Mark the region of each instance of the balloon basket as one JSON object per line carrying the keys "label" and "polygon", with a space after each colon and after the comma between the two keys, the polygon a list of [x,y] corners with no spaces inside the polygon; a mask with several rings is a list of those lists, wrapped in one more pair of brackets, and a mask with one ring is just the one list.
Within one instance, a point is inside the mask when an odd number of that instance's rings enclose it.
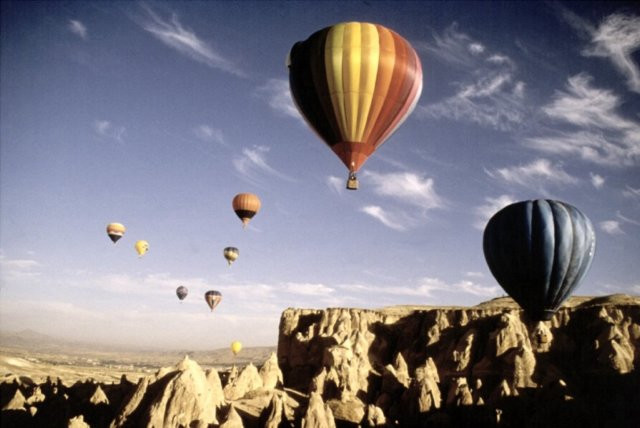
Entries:
{"label": "balloon basket", "polygon": [[359,183],[354,173],[351,173],[348,179],[346,184],[346,188],[349,190],[357,190],[359,185]]}

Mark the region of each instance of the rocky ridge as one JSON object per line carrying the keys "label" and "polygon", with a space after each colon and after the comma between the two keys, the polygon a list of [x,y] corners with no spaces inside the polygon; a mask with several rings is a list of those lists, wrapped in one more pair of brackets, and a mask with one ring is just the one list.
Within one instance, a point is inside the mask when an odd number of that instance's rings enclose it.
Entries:
{"label": "rocky ridge", "polygon": [[640,297],[613,296],[598,298],[573,298],[549,322],[531,323],[510,299],[499,299],[469,308],[396,307],[377,310],[332,308],[323,310],[286,309],[281,316],[278,350],[259,367],[252,364],[227,370],[204,369],[188,356],[174,366],[165,367],[133,384],[124,377],[110,384],[89,379],[66,386],[60,379],[49,379],[39,384],[24,376],[10,376],[0,382],[1,423],[3,427],[259,427],[342,427],[431,426],[446,427],[507,426],[621,427],[634,426],[640,418]]}
{"label": "rocky ridge", "polygon": [[378,310],[336,308],[323,310],[288,309],[281,315],[278,358],[286,387],[318,394],[332,411],[335,419],[346,426],[603,426],[634,426],[640,417],[640,297],[616,295],[596,298],[573,297],[549,322],[531,322],[511,299],[504,298],[467,308],[396,307]]}

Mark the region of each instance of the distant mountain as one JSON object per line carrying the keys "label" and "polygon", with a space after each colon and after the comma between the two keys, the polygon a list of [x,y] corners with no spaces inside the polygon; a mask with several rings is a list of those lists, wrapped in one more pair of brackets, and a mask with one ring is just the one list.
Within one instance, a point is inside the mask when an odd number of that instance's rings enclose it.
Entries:
{"label": "distant mountain", "polygon": [[165,350],[144,348],[119,344],[114,345],[109,343],[92,343],[65,339],[48,335],[29,329],[17,331],[0,331],[0,348],[8,348],[28,352],[74,356],[94,356],[102,359],[127,360],[133,363],[143,362],[152,365],[175,361],[182,358],[186,355],[197,357],[199,361],[205,365],[216,366],[262,362],[267,359],[272,352],[276,352],[276,346],[254,347],[245,347],[237,356],[233,355],[229,348],[223,348],[210,350],[174,349]]}

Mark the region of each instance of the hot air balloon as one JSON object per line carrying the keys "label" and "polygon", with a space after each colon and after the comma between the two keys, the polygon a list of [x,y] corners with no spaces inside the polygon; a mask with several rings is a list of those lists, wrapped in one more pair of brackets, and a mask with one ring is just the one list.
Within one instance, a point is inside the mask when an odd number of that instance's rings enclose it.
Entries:
{"label": "hot air balloon", "polygon": [[356,173],[370,156],[402,123],[414,109],[422,91],[422,69],[418,55],[405,39],[393,31],[378,24],[358,22],[347,22],[325,28],[313,34],[307,40],[295,43],[288,56],[289,77],[291,93],[298,109],[311,127],[342,161],[349,170],[348,189],[356,190],[358,186]]}
{"label": "hot air balloon", "polygon": [[233,341],[231,344],[230,348],[234,355],[236,355],[241,351],[242,347],[242,346],[241,342],[237,341]]}
{"label": "hot air balloon", "polygon": [[575,207],[563,202],[551,200],[531,200],[512,204],[497,212],[489,221],[484,231],[483,244],[485,258],[492,273],[499,284],[524,310],[533,321],[549,320],[565,300],[578,285],[586,273],[593,259],[595,248],[595,232],[589,219]]}
{"label": "hot air balloon", "polygon": [[184,300],[188,294],[188,289],[184,286],[179,286],[176,290],[176,294],[180,301]]}
{"label": "hot air balloon", "polygon": [[233,198],[232,205],[233,209],[242,222],[244,228],[249,223],[250,219],[254,217],[259,211],[261,206],[261,202],[257,195],[250,193],[240,193]]}
{"label": "hot air balloon", "polygon": [[125,226],[123,224],[119,223],[109,223],[107,226],[106,230],[109,237],[112,241],[114,243],[116,243],[124,234],[126,230]]}
{"label": "hot air balloon", "polygon": [[219,304],[222,299],[222,296],[220,292],[215,290],[210,290],[205,293],[204,297],[206,302],[212,311],[213,311],[218,304]]}
{"label": "hot air balloon", "polygon": [[135,243],[135,249],[138,254],[139,257],[142,257],[149,249],[149,245],[147,241],[143,240],[140,240]]}
{"label": "hot air balloon", "polygon": [[228,262],[229,266],[239,257],[239,251],[237,248],[233,247],[227,247],[223,250],[223,254],[225,258]]}

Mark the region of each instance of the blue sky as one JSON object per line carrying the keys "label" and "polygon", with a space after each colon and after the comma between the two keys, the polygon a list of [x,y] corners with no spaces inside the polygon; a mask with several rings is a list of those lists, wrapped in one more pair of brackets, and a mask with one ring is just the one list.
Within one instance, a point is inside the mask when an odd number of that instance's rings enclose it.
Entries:
{"label": "blue sky", "polygon": [[[193,2],[2,2],[0,82],[0,326],[6,330],[32,329],[59,337],[168,348],[211,349],[240,339],[245,345],[276,345],[280,312],[288,307],[379,307],[399,304],[472,305],[504,294],[487,269],[482,250],[482,229],[491,215],[510,202],[539,198],[559,199],[578,207],[596,227],[597,249],[592,266],[576,295],[640,294],[640,16],[631,3],[589,2]],[[402,34],[418,51],[424,71],[424,90],[413,115],[362,167],[358,192],[345,191],[346,168],[303,122],[291,100],[285,61],[291,45],[325,26],[350,20],[377,22]],[[244,231],[231,208],[231,198],[240,191],[259,194],[263,208]],[[105,234],[106,223],[117,221],[128,226],[125,236],[114,246]],[[224,301],[210,314],[202,296],[209,289],[221,290]],[[241,257],[229,268],[221,253],[225,246],[239,247]],[[140,238],[149,241],[150,252],[139,260],[132,245]],[[189,288],[190,295],[180,304],[174,293],[179,284]]]}

